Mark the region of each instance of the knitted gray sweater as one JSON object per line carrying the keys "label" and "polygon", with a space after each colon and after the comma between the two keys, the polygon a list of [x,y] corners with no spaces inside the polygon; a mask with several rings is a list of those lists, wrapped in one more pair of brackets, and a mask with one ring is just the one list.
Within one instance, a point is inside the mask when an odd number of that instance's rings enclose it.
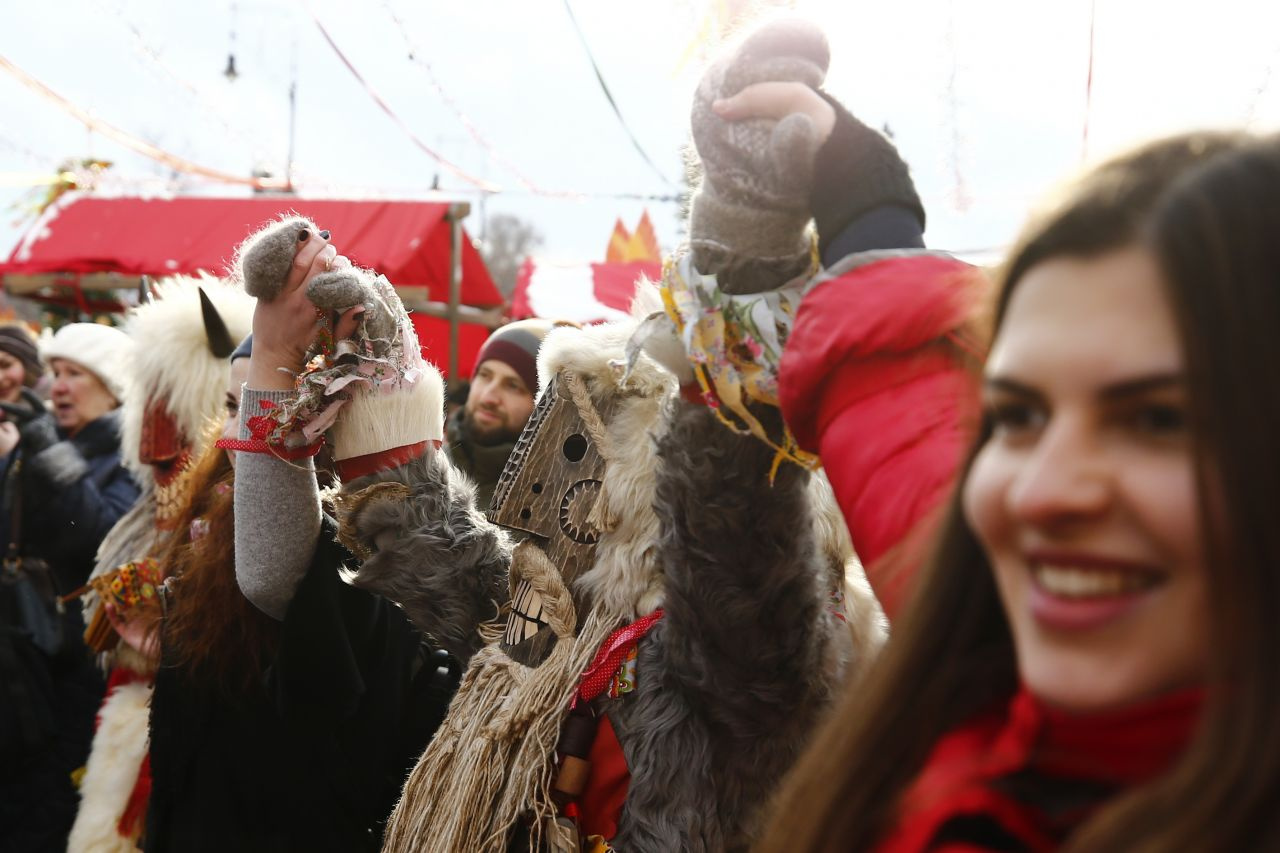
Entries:
{"label": "knitted gray sweater", "polygon": [[[285,461],[266,454],[245,452],[237,454],[234,492],[235,558],[237,581],[246,598],[263,612],[279,620],[283,619],[298,586],[309,568],[321,526],[321,503],[312,460]],[[241,439],[249,438],[246,418],[261,411],[260,400],[269,400],[278,404],[293,396],[291,391],[259,391],[242,387],[239,434]]]}

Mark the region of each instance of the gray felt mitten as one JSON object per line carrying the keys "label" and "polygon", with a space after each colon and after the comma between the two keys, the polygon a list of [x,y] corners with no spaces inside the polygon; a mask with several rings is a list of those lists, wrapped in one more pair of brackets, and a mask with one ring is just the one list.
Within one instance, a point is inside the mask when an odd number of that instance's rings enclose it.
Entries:
{"label": "gray felt mitten", "polygon": [[823,82],[829,62],[829,48],[823,33],[814,24],[798,19],[774,19],[748,36],[730,56],[711,65],[699,83],[691,111],[691,127],[703,171],[703,179],[692,201],[690,243],[698,270],[716,274],[728,292],[753,292],[774,287],[805,270],[809,255],[808,221],[814,159],[820,144],[810,118],[797,113],[778,121],[763,119],[728,122],[716,115],[711,106],[717,99],[731,97],[749,85],[764,82],[799,82],[817,88]]}
{"label": "gray felt mitten", "polygon": [[[306,218],[296,216],[286,218],[263,229],[243,243],[237,253],[237,269],[249,295],[268,301],[278,296],[284,287],[302,234],[321,234],[315,223]],[[358,305],[364,306],[364,330],[371,342],[388,342],[396,329],[396,317],[374,285],[374,274],[351,266],[317,275],[308,283],[306,295],[316,307],[329,312],[340,312]]]}

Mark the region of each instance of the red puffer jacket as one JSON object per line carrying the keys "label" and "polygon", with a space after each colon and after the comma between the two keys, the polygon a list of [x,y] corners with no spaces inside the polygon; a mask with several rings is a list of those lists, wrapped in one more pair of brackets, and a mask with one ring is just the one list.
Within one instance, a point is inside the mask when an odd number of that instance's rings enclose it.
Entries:
{"label": "red puffer jacket", "polygon": [[921,252],[854,255],[835,267],[804,298],[782,360],[779,381],[782,412],[801,446],[820,455],[869,580],[890,619],[899,611],[932,532],[935,511],[950,492],[978,421],[976,364],[981,357],[973,329],[975,312],[988,287],[982,271],[947,256]]}

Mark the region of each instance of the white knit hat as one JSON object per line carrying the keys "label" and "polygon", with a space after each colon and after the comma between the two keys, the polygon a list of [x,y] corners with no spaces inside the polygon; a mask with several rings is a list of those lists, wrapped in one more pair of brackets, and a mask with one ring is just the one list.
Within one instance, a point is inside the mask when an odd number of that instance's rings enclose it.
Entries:
{"label": "white knit hat", "polygon": [[133,354],[134,342],[128,335],[116,328],[96,323],[74,323],[63,326],[52,337],[41,340],[41,355],[47,364],[50,359],[61,358],[74,362],[97,376],[117,400],[123,402],[129,382],[129,372]]}

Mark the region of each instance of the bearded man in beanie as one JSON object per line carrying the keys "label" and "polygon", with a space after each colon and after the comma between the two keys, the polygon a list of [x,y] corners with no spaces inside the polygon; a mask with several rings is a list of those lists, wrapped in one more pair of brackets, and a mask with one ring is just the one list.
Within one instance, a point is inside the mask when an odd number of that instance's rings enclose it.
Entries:
{"label": "bearded man in beanie", "polygon": [[498,480],[516,441],[532,413],[537,386],[537,357],[540,345],[552,326],[550,322],[539,319],[526,319],[503,326],[490,336],[478,354],[477,365],[465,406],[449,420],[446,435],[450,461],[477,483],[477,507],[488,507]]}

